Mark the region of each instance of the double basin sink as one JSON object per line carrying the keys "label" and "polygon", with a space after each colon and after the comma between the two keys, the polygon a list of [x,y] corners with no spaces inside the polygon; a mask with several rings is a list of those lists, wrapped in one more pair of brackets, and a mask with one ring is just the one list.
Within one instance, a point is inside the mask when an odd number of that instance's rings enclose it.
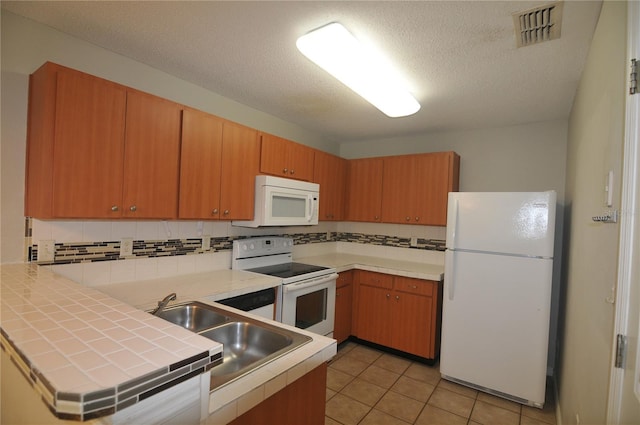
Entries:
{"label": "double basin sink", "polygon": [[223,344],[223,362],[212,368],[211,389],[218,387],[248,373],[257,367],[275,359],[312,340],[311,337],[244,316],[227,311],[208,304],[194,301],[186,303],[170,306],[157,313],[156,316],[203,336]]}

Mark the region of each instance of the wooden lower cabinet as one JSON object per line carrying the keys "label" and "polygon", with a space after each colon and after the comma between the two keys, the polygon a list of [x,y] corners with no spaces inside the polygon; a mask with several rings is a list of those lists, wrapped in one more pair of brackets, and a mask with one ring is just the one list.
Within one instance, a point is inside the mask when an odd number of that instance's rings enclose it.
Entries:
{"label": "wooden lower cabinet", "polygon": [[335,319],[333,336],[337,341],[338,344],[346,340],[352,334],[352,320],[353,288],[352,284],[353,280],[353,271],[346,271],[340,273],[336,283]]}
{"label": "wooden lower cabinet", "polygon": [[290,424],[323,425],[325,421],[325,405],[327,370],[327,365],[325,362],[310,372],[284,388],[234,420],[229,424],[236,425],[257,425]]}
{"label": "wooden lower cabinet", "polygon": [[354,273],[354,302],[353,335],[360,339],[385,346],[424,358],[434,359],[439,355],[441,308],[441,283],[434,281],[417,279],[358,270]]}

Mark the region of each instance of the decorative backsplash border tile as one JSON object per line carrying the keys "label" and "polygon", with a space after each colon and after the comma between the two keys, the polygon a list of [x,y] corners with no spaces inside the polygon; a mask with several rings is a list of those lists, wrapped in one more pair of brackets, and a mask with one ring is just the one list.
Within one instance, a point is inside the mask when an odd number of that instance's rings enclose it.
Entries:
{"label": "decorative backsplash border tile", "polygon": [[[201,238],[157,240],[133,240],[133,255],[129,257],[120,256],[120,241],[69,243],[55,243],[54,262],[38,262],[38,244],[31,245],[29,252],[29,261],[44,265],[55,265],[76,263],[120,260],[128,258],[147,258],[199,254],[224,251],[231,251],[234,239],[245,239],[249,236],[237,237],[211,237],[209,249],[203,249]],[[294,238],[294,245],[300,245],[327,242],[346,242],[425,250],[445,251],[445,240],[417,238],[415,246],[411,246],[411,239],[407,238],[383,235],[370,235],[359,233],[335,232],[321,232],[317,233],[279,234],[271,236],[282,236]]]}

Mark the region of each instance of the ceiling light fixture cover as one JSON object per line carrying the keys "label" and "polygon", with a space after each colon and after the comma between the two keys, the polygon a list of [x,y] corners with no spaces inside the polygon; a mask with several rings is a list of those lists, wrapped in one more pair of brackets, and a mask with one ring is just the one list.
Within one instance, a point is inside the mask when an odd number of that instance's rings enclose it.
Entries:
{"label": "ceiling light fixture cover", "polygon": [[304,55],[377,108],[389,117],[400,117],[414,114],[420,109],[420,105],[404,86],[402,79],[385,58],[362,45],[345,27],[338,23],[332,23],[301,36],[296,43],[297,47]]}

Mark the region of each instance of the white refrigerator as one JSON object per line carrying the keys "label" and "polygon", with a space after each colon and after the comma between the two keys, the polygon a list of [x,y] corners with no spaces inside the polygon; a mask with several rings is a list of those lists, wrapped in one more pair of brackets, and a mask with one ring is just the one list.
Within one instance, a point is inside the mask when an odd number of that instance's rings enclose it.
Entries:
{"label": "white refrigerator", "polygon": [[521,403],[542,408],[544,404],[552,280],[556,198],[555,191],[541,192],[472,192],[449,193],[447,222],[440,371],[444,378]]}

